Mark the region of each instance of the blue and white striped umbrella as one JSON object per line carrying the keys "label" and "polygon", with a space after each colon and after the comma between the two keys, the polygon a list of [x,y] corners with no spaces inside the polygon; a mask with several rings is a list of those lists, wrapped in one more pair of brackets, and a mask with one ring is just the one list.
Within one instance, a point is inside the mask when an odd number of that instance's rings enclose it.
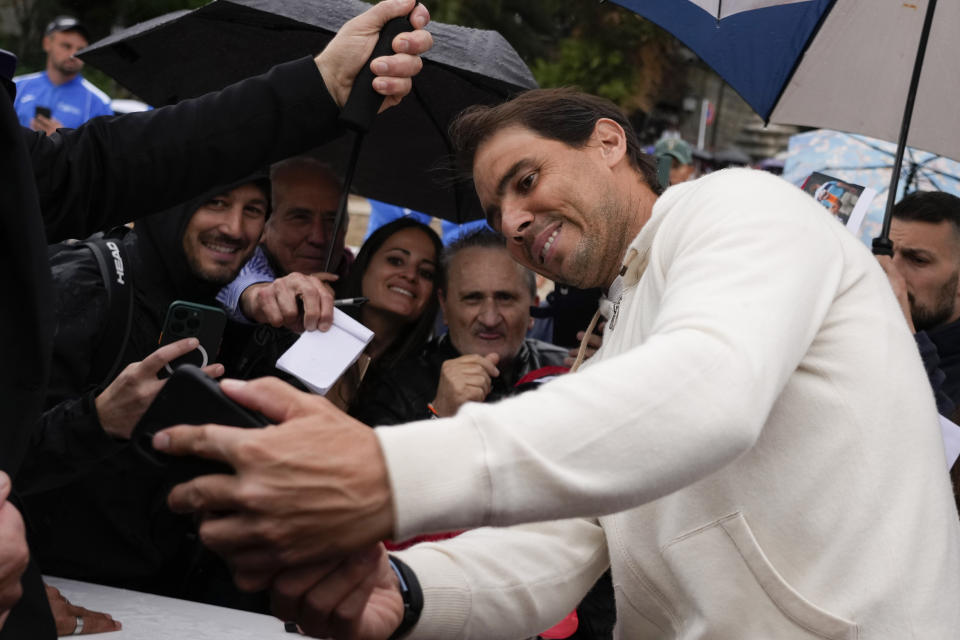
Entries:
{"label": "blue and white striped umbrella", "polygon": [[[744,98],[758,114],[768,121],[834,129],[897,141],[928,0],[613,0],[656,23],[682,41]],[[960,0],[940,0],[936,6],[908,140],[908,145],[960,160],[960,15]]]}

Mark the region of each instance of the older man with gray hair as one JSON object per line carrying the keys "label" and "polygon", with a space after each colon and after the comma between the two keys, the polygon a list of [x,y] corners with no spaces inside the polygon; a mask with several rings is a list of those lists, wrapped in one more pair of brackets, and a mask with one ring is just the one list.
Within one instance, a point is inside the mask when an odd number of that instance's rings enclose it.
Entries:
{"label": "older man with gray hair", "polygon": [[545,367],[562,367],[567,350],[545,342],[525,337],[533,322],[529,311],[536,303],[536,286],[533,272],[512,260],[502,236],[491,231],[477,231],[448,246],[443,257],[442,281],[438,283],[438,296],[448,332],[431,340],[421,352],[399,363],[377,379],[369,402],[358,408],[354,415],[370,425],[396,424],[424,418],[452,416],[467,402],[495,401],[517,393],[516,385],[526,376]]}

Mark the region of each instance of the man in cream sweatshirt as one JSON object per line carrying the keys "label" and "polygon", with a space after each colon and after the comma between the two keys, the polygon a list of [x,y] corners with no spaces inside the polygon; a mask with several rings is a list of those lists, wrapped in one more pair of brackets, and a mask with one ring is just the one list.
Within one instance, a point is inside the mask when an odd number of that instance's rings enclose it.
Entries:
{"label": "man in cream sweatshirt", "polygon": [[[801,639],[949,639],[960,627],[960,524],[952,501],[934,403],[916,348],[880,267],[860,243],[803,192],[768,174],[739,169],[716,173],[658,194],[653,173],[626,119],[608,102],[568,90],[531,91],[502,106],[479,108],[460,118],[453,136],[492,226],[504,235],[515,260],[560,282],[606,288],[604,345],[583,370],[548,383],[536,391],[492,405],[466,404],[454,418],[372,430],[273,380],[223,384],[229,396],[282,424],[259,433],[222,427],[176,428],[157,436],[154,445],[169,452],[213,456],[234,464],[237,476],[209,476],[175,488],[169,501],[176,510],[222,512],[201,527],[203,540],[229,557],[242,587],[272,586],[277,615],[297,619],[310,634],[349,638],[524,638],[562,618],[608,566],[612,567],[620,638]],[[480,527],[453,540],[420,545],[389,559],[375,543],[383,537]]]}

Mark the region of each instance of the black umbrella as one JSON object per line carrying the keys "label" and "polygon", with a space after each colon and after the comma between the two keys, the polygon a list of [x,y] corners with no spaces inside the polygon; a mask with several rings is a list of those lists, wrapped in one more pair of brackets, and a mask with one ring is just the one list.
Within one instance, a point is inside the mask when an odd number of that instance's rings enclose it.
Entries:
{"label": "black umbrella", "polygon": [[[359,0],[217,0],[199,9],[172,13],[130,27],[95,43],[83,51],[81,57],[151,104],[158,106],[217,90],[237,80],[264,72],[275,64],[319,52],[343,23],[370,7]],[[428,28],[434,36],[434,48],[424,56],[424,70],[415,78],[413,91],[401,104],[377,116],[359,154],[353,186],[364,195],[457,222],[480,219],[483,215],[474,191],[451,177],[451,148],[446,133],[451,118],[469,105],[498,103],[521,90],[537,87],[534,79],[513,48],[496,32],[431,22]],[[345,174],[353,140],[348,134],[316,150],[317,155]]]}

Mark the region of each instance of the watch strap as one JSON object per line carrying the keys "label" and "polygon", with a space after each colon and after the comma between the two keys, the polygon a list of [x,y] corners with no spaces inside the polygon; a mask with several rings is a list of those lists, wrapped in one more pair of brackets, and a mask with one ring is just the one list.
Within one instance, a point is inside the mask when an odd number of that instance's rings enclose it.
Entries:
{"label": "watch strap", "polygon": [[415,573],[411,568],[393,555],[387,557],[398,579],[400,592],[403,600],[404,611],[401,623],[388,640],[397,640],[407,634],[415,625],[419,619],[423,606],[423,593]]}

